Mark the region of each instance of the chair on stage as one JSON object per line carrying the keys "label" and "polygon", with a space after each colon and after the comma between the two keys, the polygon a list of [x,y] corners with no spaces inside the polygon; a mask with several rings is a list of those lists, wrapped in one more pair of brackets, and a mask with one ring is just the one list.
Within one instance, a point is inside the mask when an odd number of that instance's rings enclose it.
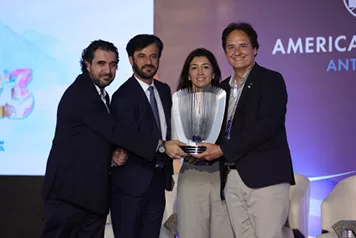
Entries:
{"label": "chair on stage", "polygon": [[309,212],[310,190],[310,182],[308,178],[302,175],[298,174],[294,174],[296,185],[290,187],[290,205],[288,219],[287,223],[283,229],[283,237],[288,238],[297,238],[308,237],[308,230]]}
{"label": "chair on stage", "polygon": [[316,237],[319,238],[337,238],[338,236],[333,227],[337,222],[342,221],[356,221],[356,176],[351,176],[339,182],[330,193],[323,201],[321,207],[321,212],[322,234]]}

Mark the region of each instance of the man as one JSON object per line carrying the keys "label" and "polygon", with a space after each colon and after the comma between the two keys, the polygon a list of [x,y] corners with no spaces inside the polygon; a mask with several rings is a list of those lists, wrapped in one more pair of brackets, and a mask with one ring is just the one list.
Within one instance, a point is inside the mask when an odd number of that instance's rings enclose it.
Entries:
{"label": "man", "polygon": [[286,136],[285,122],[287,95],[285,83],[280,73],[262,67],[255,63],[255,59],[259,46],[256,33],[252,26],[246,23],[232,23],[224,29],[222,36],[222,45],[227,59],[233,70],[232,75],[221,83],[221,87],[226,90],[228,96],[224,122],[221,132],[219,145],[203,144],[208,149],[197,157],[212,160],[222,157],[221,162],[223,171],[227,173],[227,178],[223,176],[222,186],[226,200],[235,236],[241,238],[259,237],[268,238],[282,238],[282,228],[287,219],[289,207],[289,190],[290,184],[295,184],[289,147]]}
{"label": "man", "polygon": [[[122,166],[113,167],[111,173],[111,214],[115,238],[142,238],[147,237],[154,238],[158,237],[165,207],[165,189],[171,191],[173,187],[173,161],[163,153],[157,153],[156,157],[150,158],[133,152],[140,151],[141,147],[137,146],[136,150],[128,151],[126,163]],[[133,71],[133,76],[126,81],[114,94],[112,98],[111,109],[112,115],[119,121],[123,121],[128,128],[159,137],[168,144],[176,142],[170,141],[170,128],[172,99],[169,85],[154,79],[159,66],[159,61],[163,48],[163,43],[159,38],[153,35],[142,34],[134,37],[129,41],[126,48]],[[184,152],[179,149],[178,153],[184,157]]]}
{"label": "man", "polygon": [[[120,121],[116,122],[109,114],[109,97],[105,89],[115,78],[118,61],[118,50],[112,43],[101,40],[92,42],[87,48],[83,50],[81,64],[82,73],[77,78],[67,89],[63,95],[58,106],[56,132],[48,159],[42,194],[44,198],[44,224],[41,238],[102,238],[104,234],[104,228],[109,206],[109,167],[113,150],[113,144],[129,151],[133,151],[139,156],[149,159],[155,158],[157,146],[162,143],[158,135],[140,133],[130,128],[124,127]],[[167,144],[167,151],[173,158],[175,148]],[[140,150],[135,149],[140,146]]]}

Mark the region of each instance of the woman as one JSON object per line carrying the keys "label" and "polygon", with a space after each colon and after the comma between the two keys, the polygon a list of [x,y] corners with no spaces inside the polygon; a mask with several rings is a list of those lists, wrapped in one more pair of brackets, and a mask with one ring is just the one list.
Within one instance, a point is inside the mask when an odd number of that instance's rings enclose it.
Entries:
{"label": "woman", "polygon": [[[214,161],[209,165],[200,165],[194,164],[194,160],[190,162],[183,162],[178,178],[177,193],[177,205],[178,227],[179,238],[232,238],[234,237],[230,223],[226,205],[220,198],[220,183],[219,160]],[[197,91],[205,86],[210,85],[214,86],[218,85],[221,79],[221,73],[216,59],[212,53],[206,49],[202,48],[198,48],[191,52],[185,60],[181,73],[177,89],[178,90],[191,87],[193,90]],[[174,137],[174,130],[172,134]]]}

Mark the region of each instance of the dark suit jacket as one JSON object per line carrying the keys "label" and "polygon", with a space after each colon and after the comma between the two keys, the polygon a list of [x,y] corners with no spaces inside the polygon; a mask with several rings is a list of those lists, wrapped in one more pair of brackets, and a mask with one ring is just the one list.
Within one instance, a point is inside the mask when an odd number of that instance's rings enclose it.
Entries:
{"label": "dark suit jacket", "polygon": [[225,79],[220,86],[227,91],[227,99],[224,123],[221,132],[219,145],[224,153],[224,157],[221,161],[222,166],[227,159],[227,161],[236,163],[237,169],[242,179],[247,186],[251,188],[259,188],[286,182],[286,183],[295,184],[290,152],[287,140],[285,125],[287,98],[286,86],[283,78],[280,73],[263,68],[256,63],[252,69],[247,79],[234,116],[231,132],[231,139],[227,140],[224,136],[226,125],[227,110],[230,92],[229,78]]}
{"label": "dark suit jacket", "polygon": [[[133,75],[113,94],[110,109],[113,116],[119,121],[124,120],[127,127],[131,130],[146,134],[151,134],[155,136],[161,136],[155,121],[150,104],[144,91]],[[165,163],[166,181],[166,189],[170,190],[172,185],[173,165],[173,160],[165,155],[155,154],[158,156],[149,158],[138,155],[134,152],[142,150],[140,145],[132,151],[129,151],[127,162],[122,166],[113,168],[111,174],[113,187],[118,189],[123,192],[132,196],[142,196],[147,190],[153,177],[157,158]],[[167,124],[167,141],[171,136],[171,110],[172,102],[170,89],[168,85],[155,79],[154,84],[159,93],[163,107]]]}
{"label": "dark suit jacket", "polygon": [[80,74],[73,84],[66,90],[61,99],[58,108],[56,130],[48,160],[47,165],[42,194],[45,199],[61,199],[103,215],[108,213],[109,201],[109,167],[114,145],[133,151],[138,155],[148,160],[152,160],[155,156],[157,146],[159,138],[157,135],[151,134],[138,133],[130,130],[119,121],[116,122],[109,114],[94,85],[88,74]]}

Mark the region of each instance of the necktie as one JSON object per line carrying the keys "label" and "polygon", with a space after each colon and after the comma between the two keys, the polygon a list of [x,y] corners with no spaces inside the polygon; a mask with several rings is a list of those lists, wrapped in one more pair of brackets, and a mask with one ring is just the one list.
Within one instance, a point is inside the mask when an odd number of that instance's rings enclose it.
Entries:
{"label": "necktie", "polygon": [[[162,138],[161,126],[160,124],[159,113],[157,103],[154,92],[154,88],[153,86],[149,86],[148,90],[150,94],[149,96],[149,100],[152,111],[158,128],[159,130],[161,140]],[[165,164],[164,160],[165,160],[163,156],[163,158],[159,156],[157,157],[156,158],[156,167],[163,168],[164,168]]]}
{"label": "necktie", "polygon": [[109,113],[110,113],[110,112],[105,96],[106,94],[104,89],[100,89],[100,96],[102,101],[103,101],[106,108]]}
{"label": "necktie", "polygon": [[161,133],[161,129],[159,115],[157,104],[157,103],[154,92],[154,88],[155,87],[151,86],[148,88],[149,94],[150,92],[149,99],[151,108],[156,122],[158,128]]}

